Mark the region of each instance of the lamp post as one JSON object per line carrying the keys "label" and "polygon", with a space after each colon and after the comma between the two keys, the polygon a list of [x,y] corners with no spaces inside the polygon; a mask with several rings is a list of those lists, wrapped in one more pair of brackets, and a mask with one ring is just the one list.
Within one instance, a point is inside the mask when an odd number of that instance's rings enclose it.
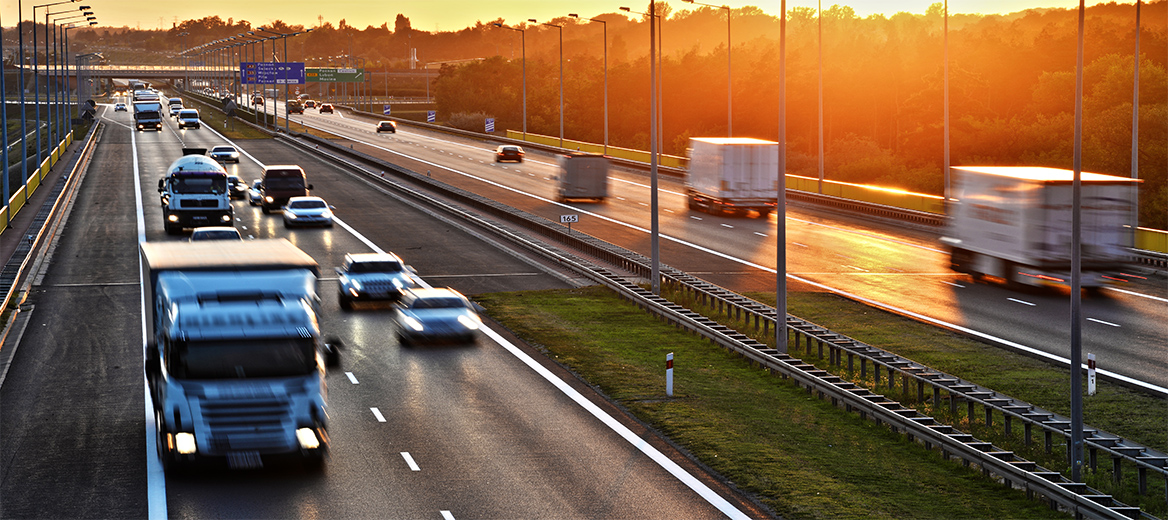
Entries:
{"label": "lamp post", "polygon": [[[41,123],[40,108],[42,102],[39,84],[39,62],[36,50],[36,9],[45,7],[45,43],[46,73],[48,69],[47,63],[48,55],[48,26],[50,13],[48,7],[76,1],[77,0],[65,0],[57,2],[33,6],[33,56],[34,90],[36,94],[36,110],[35,115],[36,121],[37,161],[38,167],[42,160],[42,148],[40,130]],[[46,122],[48,126],[46,134],[52,141],[52,105],[47,103],[49,87],[46,74],[46,114],[48,118]],[[90,9],[87,5],[81,10]]]}
{"label": "lamp post", "polygon": [[178,34],[182,39],[182,48],[184,49],[180,54],[183,60],[184,82],[184,89],[190,92],[189,73],[189,59],[186,48],[186,38],[190,34],[185,31]]}
{"label": "lamp post", "polygon": [[525,46],[525,29],[520,29],[507,26],[500,23],[494,23],[494,26],[520,32],[521,36],[522,75],[522,115],[523,119],[522,128],[524,142],[526,142],[527,135],[527,104],[526,95],[527,91],[526,86],[526,69]]}
{"label": "lamp post", "polygon": [[682,0],[683,2],[726,10],[727,24],[727,56],[728,70],[727,74],[728,96],[728,111],[727,109],[728,120],[727,137],[733,137],[732,122],[732,77],[731,54],[732,45],[731,44],[731,26],[730,22],[731,16],[731,8],[725,4],[721,6],[699,2],[692,0]]}
{"label": "lamp post", "polygon": [[[284,46],[284,63],[286,67],[289,62],[287,48],[287,37],[311,32],[313,28],[301,31],[290,33],[281,33],[267,29],[263,27],[259,27],[260,31],[276,35],[283,40]],[[285,107],[285,129],[286,133],[290,133],[290,114],[287,105]],[[288,100],[288,85],[287,68],[285,68],[284,80],[285,84],[285,99]],[[278,119],[277,121],[277,129],[278,127]]]}
{"label": "lamp post", "polygon": [[[609,140],[609,125],[608,102],[608,84],[607,61],[607,24],[604,20],[600,20],[595,18],[590,18],[589,21],[600,23],[603,25],[604,76],[604,154],[607,154],[607,147]],[[569,14],[570,17],[579,18],[577,14]]]}
{"label": "lamp post", "polygon": [[[559,143],[559,147],[563,149],[564,121],[563,72],[563,47],[562,30],[563,26],[547,23],[542,23],[541,25],[552,27],[559,29],[559,46],[560,78],[560,85],[559,94],[560,100]],[[534,19],[528,19],[533,23],[539,23]]]}
{"label": "lamp post", "polygon": [[[7,101],[5,79],[5,74],[0,69],[0,108],[0,125],[3,129],[0,139],[0,173],[2,173],[2,178],[3,200],[7,202],[11,198],[9,182],[8,137],[7,110]],[[10,204],[3,204],[5,222],[11,222]],[[3,56],[3,38],[0,38],[0,56]]]}
{"label": "lamp post", "polygon": [[[56,95],[57,89],[50,86],[48,78],[50,77],[49,71],[50,65],[48,61],[49,51],[49,37],[48,30],[50,22],[50,16],[56,17],[57,15],[73,13],[73,10],[49,12],[46,8],[45,19],[46,90],[48,115],[48,134],[51,141],[59,143],[62,136],[60,120],[57,113],[61,112],[61,106],[55,106],[59,100]],[[56,50],[56,23],[63,20],[67,20],[87,16],[83,14],[52,19],[53,26],[54,54],[53,62],[54,70],[57,61]],[[89,5],[78,8],[83,11],[89,9]],[[34,87],[38,94],[39,100],[39,87]],[[38,105],[38,120],[39,118],[39,103]],[[57,79],[54,74],[52,79]],[[69,2],[57,2],[61,3],[71,3]]]}
{"label": "lamp post", "polygon": [[650,24],[650,53],[649,57],[650,67],[650,152],[651,186],[651,285],[652,293],[660,295],[660,256],[659,247],[658,158],[657,135],[658,131],[656,77],[656,27],[658,16],[655,12],[655,2],[650,2],[649,13],[641,13],[632,11],[627,7],[620,7],[620,10],[636,14],[647,16]]}

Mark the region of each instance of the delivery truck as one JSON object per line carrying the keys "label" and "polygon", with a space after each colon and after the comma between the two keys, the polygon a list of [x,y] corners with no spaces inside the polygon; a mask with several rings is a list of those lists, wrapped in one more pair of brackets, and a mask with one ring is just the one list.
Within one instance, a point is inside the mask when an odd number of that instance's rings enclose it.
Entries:
{"label": "delivery truck", "polygon": [[[992,276],[1012,285],[1070,285],[1072,249],[1072,190],[1073,174],[1071,170],[1040,167],[951,167],[951,191],[953,199],[948,206],[948,226],[941,241],[950,251],[952,269],[975,277]],[[1133,218],[1132,195],[1139,181],[1132,178],[1081,172],[1081,287],[1089,289],[1102,287],[1121,269],[1129,264],[1133,230],[1130,226]]]}
{"label": "delivery truck", "polygon": [[754,138],[691,138],[686,184],[689,209],[699,210],[718,215],[725,213],[744,216],[750,211],[756,211],[760,217],[765,218],[777,208],[778,192],[778,143]]}
{"label": "delivery truck", "polygon": [[578,152],[572,152],[558,156],[558,163],[559,171],[554,179],[557,183],[556,190],[556,200],[562,202],[569,200],[590,200],[602,203],[608,194],[608,179],[609,159],[606,155]]}
{"label": "delivery truck", "polygon": [[308,255],[283,238],[247,241],[145,242],[140,244],[146,331],[145,375],[151,398],[160,460],[168,470],[201,462],[218,462],[237,469],[262,467],[264,459],[285,455],[303,459],[312,469],[322,465],[329,446],[326,369],[339,363],[335,342],[322,343],[319,327],[318,264]]}

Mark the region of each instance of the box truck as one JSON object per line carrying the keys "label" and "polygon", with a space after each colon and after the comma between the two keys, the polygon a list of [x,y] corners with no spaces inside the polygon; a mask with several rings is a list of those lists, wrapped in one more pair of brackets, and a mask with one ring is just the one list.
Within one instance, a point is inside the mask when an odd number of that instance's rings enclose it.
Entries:
{"label": "box truck", "polygon": [[558,156],[558,163],[559,171],[554,179],[557,183],[556,190],[556,200],[560,202],[584,199],[602,202],[607,196],[609,159],[606,155],[578,152],[572,152]]}
{"label": "box truck", "polygon": [[686,185],[689,208],[708,212],[717,215],[726,212],[743,216],[749,211],[755,211],[763,219],[776,209],[778,196],[778,143],[754,138],[691,138]]}
{"label": "box truck", "polygon": [[[951,191],[953,199],[948,206],[949,222],[942,241],[950,251],[953,270],[979,278],[985,274],[999,278],[1010,284],[1035,285],[1070,285],[1072,224],[1072,190],[1073,174],[1072,170],[1038,167],[951,167]],[[1123,177],[1081,172],[1081,287],[1098,288],[1131,261],[1128,250],[1132,243],[1132,196],[1139,180]]]}
{"label": "box truck", "polygon": [[335,342],[322,343],[319,328],[318,265],[310,256],[284,239],[265,240],[140,243],[142,287],[146,317],[145,375],[151,397],[160,459],[168,469],[201,461],[219,461],[238,469],[262,467],[264,458],[287,456],[304,459],[311,468],[322,465],[329,446],[326,369],[339,363]]}

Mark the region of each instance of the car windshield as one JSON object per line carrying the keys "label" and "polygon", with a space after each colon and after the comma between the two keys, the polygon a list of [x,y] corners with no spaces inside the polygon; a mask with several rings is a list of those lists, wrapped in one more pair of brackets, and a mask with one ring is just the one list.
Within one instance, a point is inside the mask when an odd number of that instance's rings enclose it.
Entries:
{"label": "car windshield", "polygon": [[193,241],[206,240],[224,240],[241,239],[240,234],[234,230],[214,230],[210,231],[197,231],[192,233],[191,240]]}
{"label": "car windshield", "polygon": [[400,262],[392,261],[372,261],[368,262],[356,262],[350,265],[348,269],[349,273],[390,273],[401,272],[403,269]]}
{"label": "car windshield", "polygon": [[176,193],[185,194],[213,194],[224,193],[227,187],[227,181],[225,176],[213,176],[206,175],[194,177],[174,177],[172,181],[172,188]]}
{"label": "car windshield", "polygon": [[304,181],[300,178],[268,178],[265,182],[265,187],[269,190],[304,190]]}
{"label": "car windshield", "polygon": [[320,200],[302,200],[300,201],[294,201],[289,203],[289,207],[295,209],[312,209],[325,208],[326,204]]}
{"label": "car windshield", "polygon": [[411,304],[410,308],[415,309],[434,309],[457,308],[464,308],[465,306],[461,299],[452,297],[437,297],[433,298],[420,298],[416,300]]}
{"label": "car windshield", "polygon": [[174,376],[181,379],[235,379],[296,376],[311,373],[316,367],[314,341],[309,338],[280,338],[272,339],[176,342],[172,347],[168,367]]}
{"label": "car windshield", "polygon": [[230,147],[215,147],[212,149],[212,153],[230,153],[235,151],[234,148]]}

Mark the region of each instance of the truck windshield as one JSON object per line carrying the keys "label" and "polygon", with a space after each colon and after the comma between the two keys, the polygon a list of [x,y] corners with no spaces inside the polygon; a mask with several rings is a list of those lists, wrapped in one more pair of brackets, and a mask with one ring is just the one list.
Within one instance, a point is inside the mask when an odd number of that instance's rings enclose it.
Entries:
{"label": "truck windshield", "polygon": [[181,379],[239,379],[273,377],[285,377],[309,374],[316,369],[315,344],[311,338],[278,338],[273,339],[202,341],[175,342],[171,350],[172,355],[168,366],[174,376]]}
{"label": "truck windshield", "polygon": [[274,191],[291,190],[303,190],[305,185],[303,178],[298,178],[294,177],[290,178],[272,177],[267,177],[264,182],[265,189]]}
{"label": "truck windshield", "polygon": [[225,193],[227,186],[227,181],[225,176],[210,176],[205,175],[194,177],[173,177],[172,182],[172,188],[176,193],[183,194],[218,194]]}

